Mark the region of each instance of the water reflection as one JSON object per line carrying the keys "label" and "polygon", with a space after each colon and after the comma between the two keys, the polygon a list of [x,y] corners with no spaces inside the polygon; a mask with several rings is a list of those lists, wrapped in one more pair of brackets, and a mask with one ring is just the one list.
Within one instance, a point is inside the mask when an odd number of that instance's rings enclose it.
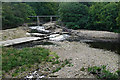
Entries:
{"label": "water reflection", "polygon": [[107,50],[113,51],[119,54],[120,54],[120,43],[116,42],[85,42],[90,45],[90,47],[102,49]]}

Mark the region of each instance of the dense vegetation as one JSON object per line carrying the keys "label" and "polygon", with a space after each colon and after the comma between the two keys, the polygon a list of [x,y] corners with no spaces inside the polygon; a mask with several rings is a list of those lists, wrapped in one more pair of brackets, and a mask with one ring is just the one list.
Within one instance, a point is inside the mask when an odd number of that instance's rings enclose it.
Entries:
{"label": "dense vegetation", "polygon": [[33,9],[28,5],[24,3],[3,3],[2,6],[2,24],[3,28],[2,26],[3,30],[5,28],[11,28],[16,27],[23,24],[25,22],[29,20],[28,16],[33,15],[35,15],[35,13]]}
{"label": "dense vegetation", "polygon": [[60,18],[68,28],[74,28],[72,29],[80,28],[84,28],[85,24],[87,24],[88,18],[87,14],[88,16],[88,7],[86,5],[78,3],[74,3],[70,2],[72,3],[61,3],[60,6],[59,10]]}
{"label": "dense vegetation", "polygon": [[3,28],[7,28],[16,27],[28,21],[29,20],[28,16],[35,15],[58,15],[60,16],[59,20],[63,22],[66,27],[74,29],[84,29],[101,30],[112,31],[116,32],[120,32],[120,2],[105,2],[101,3],[97,2],[96,3],[92,3],[68,2],[70,3],[63,2],[59,3],[51,2],[45,2],[47,3],[41,2],[34,2],[32,3],[3,3],[3,12],[2,10],[3,16],[2,15],[3,23]]}
{"label": "dense vegetation", "polygon": [[[56,11],[58,10],[56,10],[58,7],[58,3],[20,3],[16,2],[12,3],[8,2],[7,3],[3,3],[2,6],[2,24],[3,28],[2,26],[3,29],[16,27],[23,24],[23,23],[27,22],[31,20],[35,20],[34,19],[30,19],[29,16],[42,15],[53,15],[57,13]],[[35,19],[36,21],[36,18]]]}
{"label": "dense vegetation", "polygon": [[45,2],[47,3],[41,2],[42,3],[38,2],[32,2],[34,3],[29,2],[31,3],[25,3],[29,5],[33,8],[34,12],[35,10],[36,15],[53,15],[57,14],[57,10],[59,6],[59,3],[51,2]]}
{"label": "dense vegetation", "polygon": [[118,30],[120,27],[119,22],[120,24],[119,15],[118,17],[118,12],[120,12],[118,8],[120,4],[118,3],[112,2],[110,3],[93,3],[89,4],[88,2],[88,4],[80,3],[62,3],[60,4],[59,13],[61,17],[60,17],[61,19],[60,20],[64,22],[65,26],[69,27],[67,28],[78,29],[86,29],[101,30],[114,31],[118,31]]}

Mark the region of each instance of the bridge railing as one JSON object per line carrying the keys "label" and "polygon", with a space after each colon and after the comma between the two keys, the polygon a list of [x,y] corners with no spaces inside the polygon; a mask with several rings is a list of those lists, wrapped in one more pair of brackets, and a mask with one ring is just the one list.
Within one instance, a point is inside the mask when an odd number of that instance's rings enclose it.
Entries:
{"label": "bridge railing", "polygon": [[53,17],[60,17],[57,15],[43,15],[41,16],[28,16],[31,17],[36,17],[37,19],[37,25],[39,26],[40,21],[39,18],[42,17],[40,18],[46,17],[50,17],[50,22],[54,21],[53,20]]}

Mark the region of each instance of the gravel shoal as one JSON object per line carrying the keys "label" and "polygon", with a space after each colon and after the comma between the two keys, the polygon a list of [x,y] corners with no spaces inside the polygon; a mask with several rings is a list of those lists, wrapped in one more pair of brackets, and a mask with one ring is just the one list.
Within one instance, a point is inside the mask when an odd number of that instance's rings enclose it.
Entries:
{"label": "gravel shoal", "polygon": [[93,75],[88,75],[88,73],[86,72],[80,71],[81,68],[84,67],[86,68],[90,66],[94,66],[107,65],[107,69],[108,69],[112,72],[116,72],[114,71],[118,70],[118,67],[120,55],[117,54],[113,52],[104,50],[102,49],[97,49],[89,47],[89,45],[85,43],[77,42],[70,42],[66,41],[62,42],[53,42],[55,43],[59,45],[59,46],[52,45],[46,46],[48,45],[40,45],[43,47],[50,49],[50,50],[55,52],[59,55],[61,60],[68,59],[72,59],[71,63],[72,61],[73,66],[70,67],[66,66],[57,72],[53,74],[58,75],[59,75],[58,78],[94,78]]}

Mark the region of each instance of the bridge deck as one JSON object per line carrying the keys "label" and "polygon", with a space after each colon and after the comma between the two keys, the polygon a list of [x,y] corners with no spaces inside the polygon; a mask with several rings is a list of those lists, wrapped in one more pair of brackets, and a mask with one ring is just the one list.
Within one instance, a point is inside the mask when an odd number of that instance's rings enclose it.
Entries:
{"label": "bridge deck", "polygon": [[22,38],[19,38],[11,40],[4,41],[0,41],[0,46],[9,46],[22,43],[33,41],[38,40],[43,40],[39,37],[26,37]]}

